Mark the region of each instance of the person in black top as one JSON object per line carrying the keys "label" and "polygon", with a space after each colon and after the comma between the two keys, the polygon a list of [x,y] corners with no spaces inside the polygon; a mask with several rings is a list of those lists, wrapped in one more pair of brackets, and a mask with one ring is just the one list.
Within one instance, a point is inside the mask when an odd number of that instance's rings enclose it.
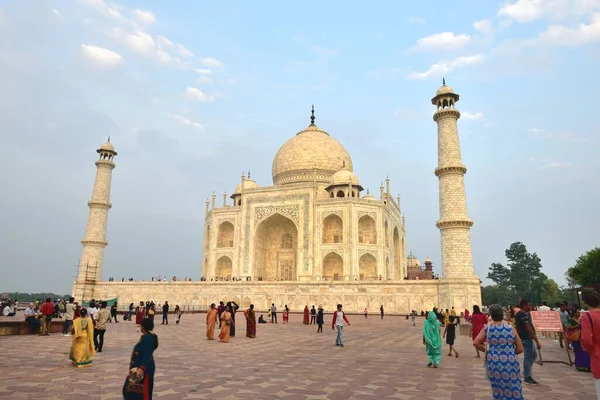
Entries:
{"label": "person in black top", "polygon": [[317,310],[316,310],[314,305],[313,305],[310,311],[311,316],[310,323],[311,324],[315,324],[316,322],[316,318]]}
{"label": "person in black top", "polygon": [[459,357],[458,352],[454,349],[455,335],[456,337],[455,329],[457,324],[459,323],[457,318],[454,316],[449,316],[449,322],[446,326],[443,335],[446,339],[446,342],[449,346],[449,351],[448,356],[452,356],[453,351],[457,359]]}
{"label": "person in black top", "polygon": [[537,353],[536,348],[541,350],[541,345],[538,339],[533,325],[530,318],[531,307],[528,301],[523,299],[519,305],[520,311],[515,316],[515,325],[519,336],[523,344],[524,352],[523,370],[524,372],[524,383],[531,385],[539,386],[538,382],[533,379],[531,373],[533,365],[537,358]]}
{"label": "person in black top", "polygon": [[169,306],[168,301],[165,301],[164,305],[162,307],[162,324],[168,324],[168,318]]}
{"label": "person in black top", "polygon": [[118,306],[116,302],[111,306],[110,313],[111,317],[109,320],[109,322],[112,322],[113,317],[115,321],[117,323],[118,323],[117,316],[117,306]]}

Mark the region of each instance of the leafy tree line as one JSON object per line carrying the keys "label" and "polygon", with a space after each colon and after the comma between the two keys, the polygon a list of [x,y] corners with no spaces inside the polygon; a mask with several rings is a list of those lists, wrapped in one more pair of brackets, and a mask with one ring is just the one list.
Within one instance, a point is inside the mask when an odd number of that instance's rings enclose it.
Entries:
{"label": "leafy tree line", "polygon": [[[535,253],[530,253],[522,242],[513,242],[505,252],[507,261],[506,266],[499,263],[492,263],[487,278],[493,281],[494,285],[487,286],[482,288],[482,301],[484,305],[497,304],[505,305],[516,304],[522,299],[526,299],[536,304],[540,304],[545,300],[550,306],[565,302],[574,303],[574,294],[570,293],[542,272],[541,258]],[[599,250],[597,261],[600,262],[600,252]]]}
{"label": "leafy tree line", "polygon": [[[38,299],[46,300],[46,298],[57,299],[61,299],[68,300],[71,295],[61,295],[53,293],[33,293],[11,292],[6,293],[10,299],[20,301],[18,302],[27,301],[32,301]],[[1,292],[4,293],[6,292]]]}

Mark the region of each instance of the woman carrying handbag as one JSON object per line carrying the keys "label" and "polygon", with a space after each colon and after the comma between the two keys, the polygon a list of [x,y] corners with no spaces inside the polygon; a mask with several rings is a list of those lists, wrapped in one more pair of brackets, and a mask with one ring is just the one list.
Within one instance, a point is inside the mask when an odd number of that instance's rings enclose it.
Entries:
{"label": "woman carrying handbag", "polygon": [[489,313],[493,321],[481,330],[473,342],[474,347],[479,351],[485,352],[484,372],[491,385],[493,400],[514,399],[519,400],[523,399],[522,390],[522,385],[520,375],[520,366],[517,355],[523,353],[523,347],[520,339],[514,327],[503,320],[503,311],[501,306],[497,304],[490,306]]}

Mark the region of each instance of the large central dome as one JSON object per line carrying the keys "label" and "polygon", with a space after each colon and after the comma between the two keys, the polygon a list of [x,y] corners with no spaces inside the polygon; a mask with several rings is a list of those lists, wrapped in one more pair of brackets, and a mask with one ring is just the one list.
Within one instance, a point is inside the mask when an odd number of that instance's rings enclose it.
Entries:
{"label": "large central dome", "polygon": [[307,128],[300,132],[296,136],[284,143],[277,153],[273,161],[272,170],[273,181],[275,185],[282,185],[303,182],[315,182],[329,184],[333,174],[343,168],[352,171],[353,167],[350,155],[340,143],[314,124],[314,115],[313,113],[312,122]]}

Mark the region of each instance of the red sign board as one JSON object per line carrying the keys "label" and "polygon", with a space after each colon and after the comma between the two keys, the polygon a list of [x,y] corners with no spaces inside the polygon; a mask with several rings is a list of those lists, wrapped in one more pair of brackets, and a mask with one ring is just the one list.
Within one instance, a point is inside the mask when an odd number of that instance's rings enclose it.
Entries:
{"label": "red sign board", "polygon": [[563,326],[560,317],[559,313],[556,311],[531,311],[530,313],[532,322],[534,327],[536,331],[541,332],[563,332]]}

